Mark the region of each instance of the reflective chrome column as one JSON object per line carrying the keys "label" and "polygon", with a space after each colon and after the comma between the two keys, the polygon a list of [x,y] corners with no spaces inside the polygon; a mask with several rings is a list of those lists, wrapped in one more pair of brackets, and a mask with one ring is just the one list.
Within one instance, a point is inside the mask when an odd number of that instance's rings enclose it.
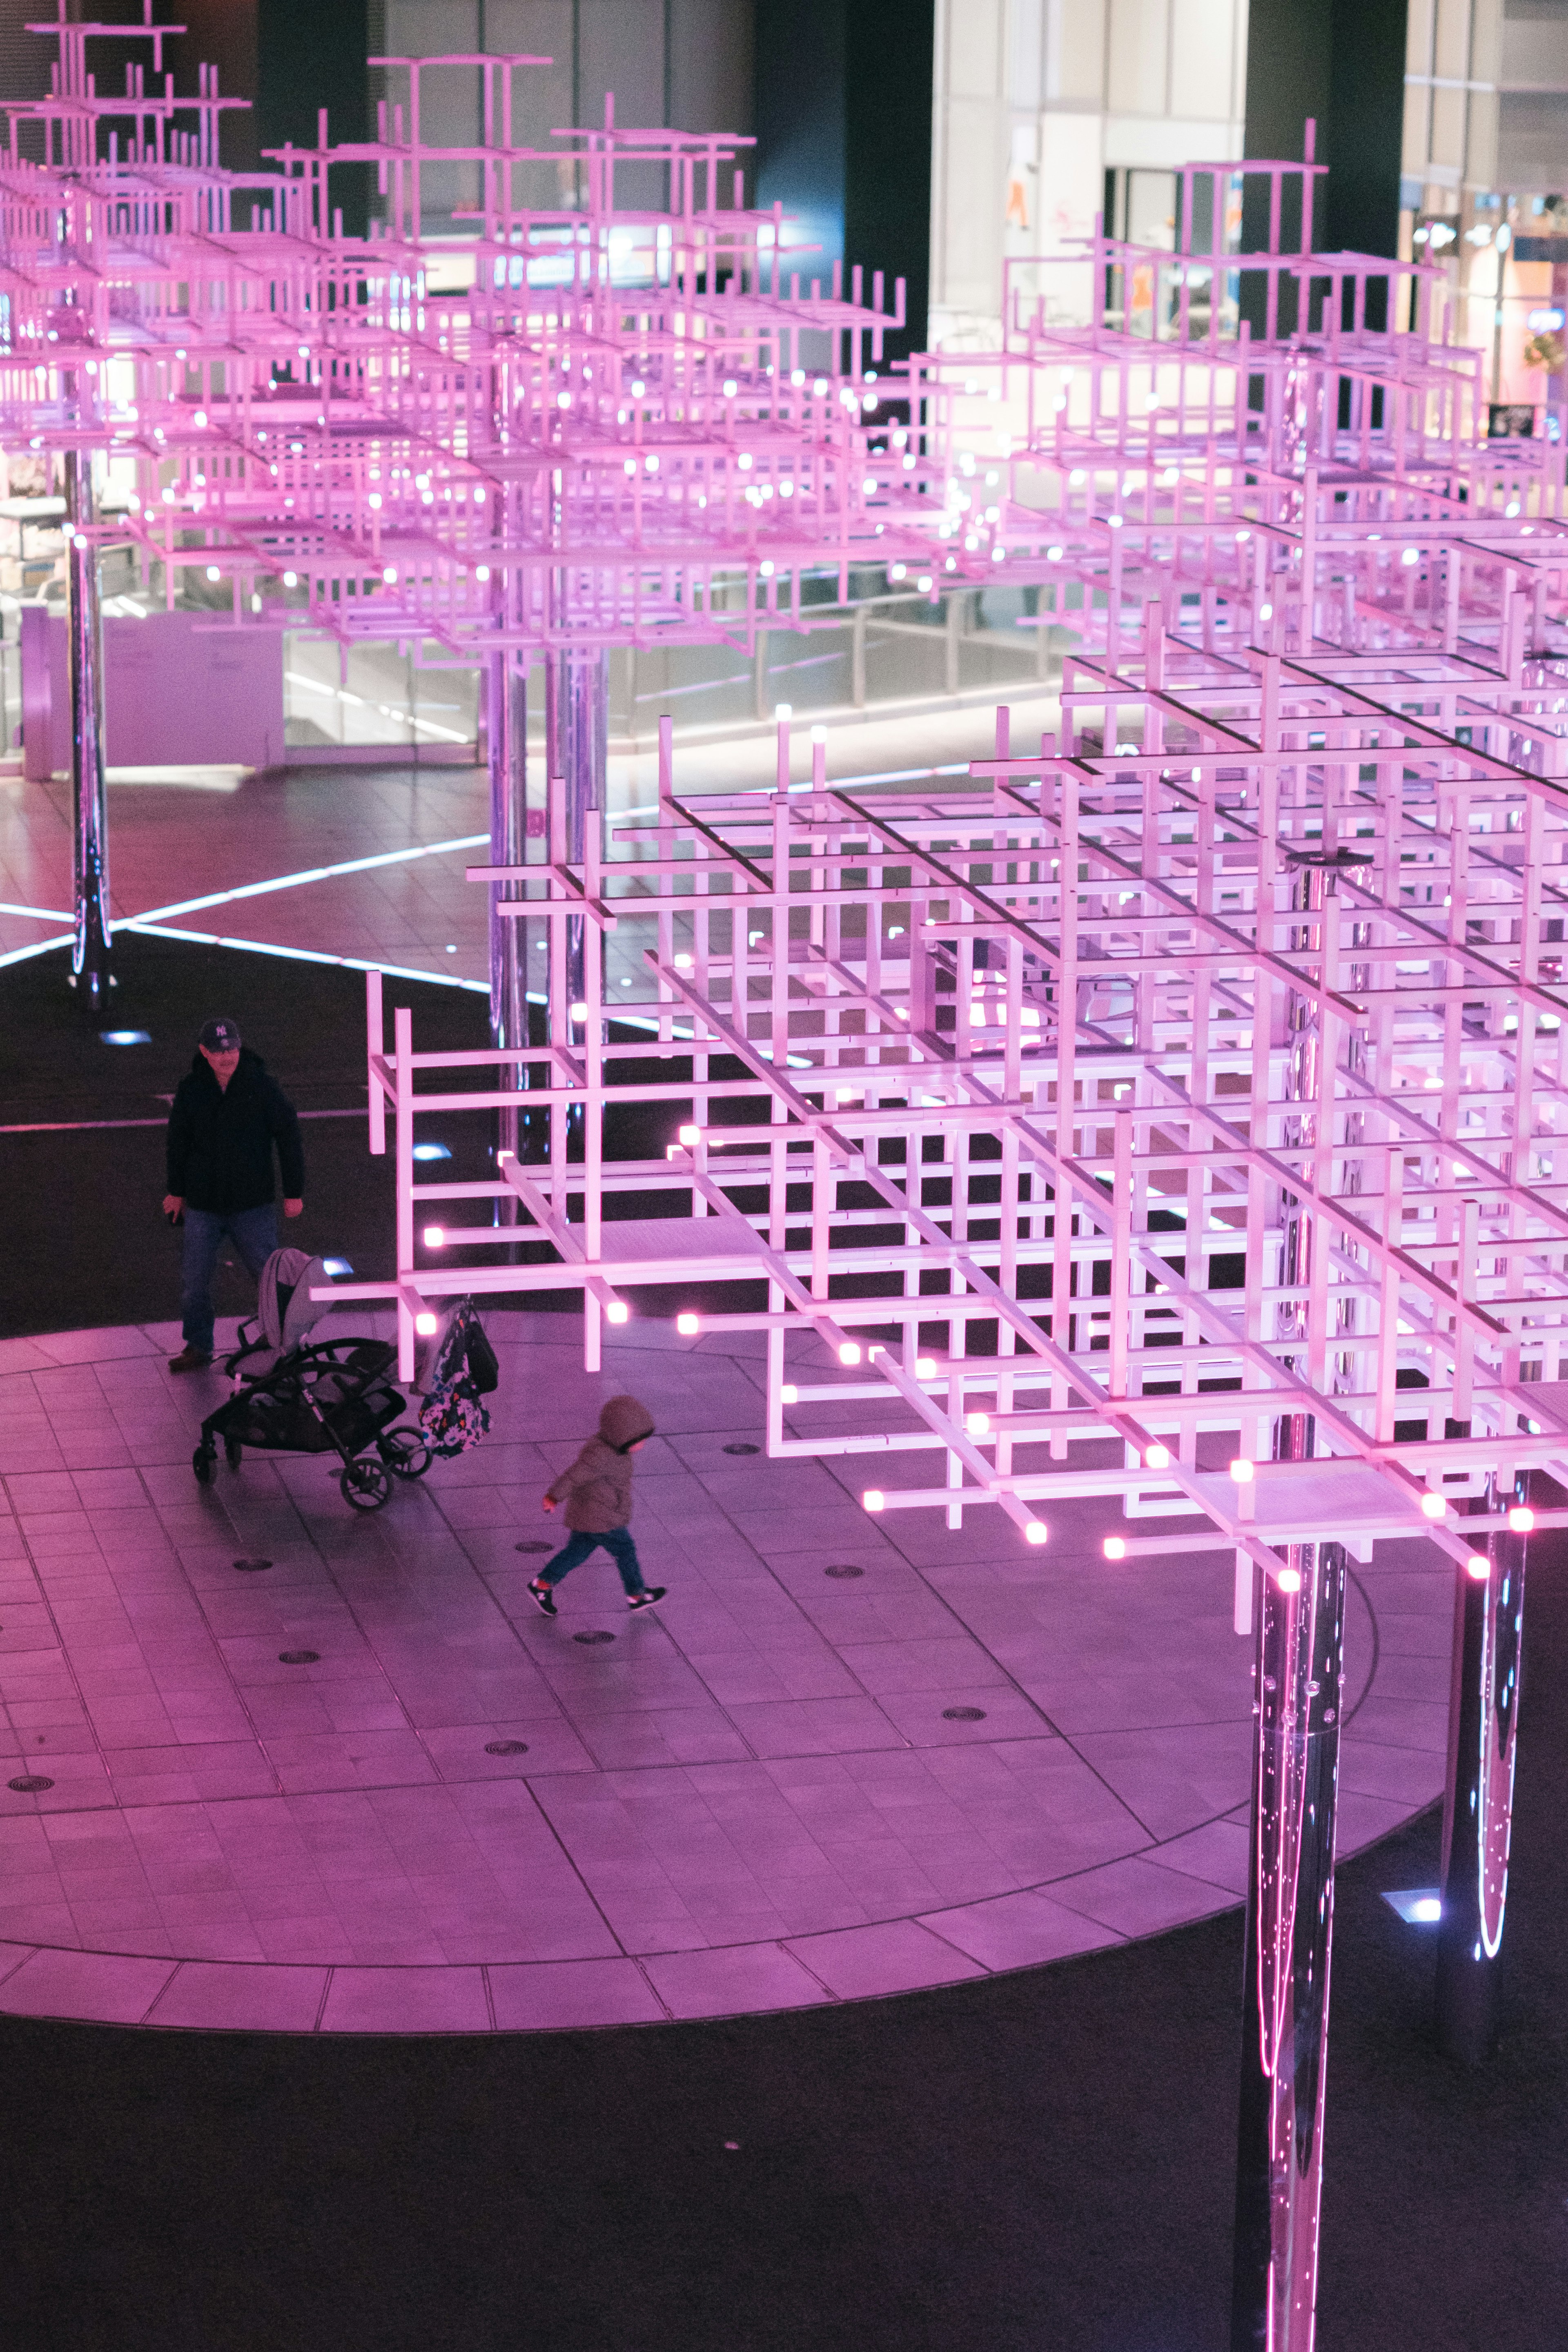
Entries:
{"label": "reflective chrome column", "polygon": [[1511,1523],[1458,1566],[1436,1981],[1436,2032],[1443,2053],[1470,2065],[1483,2063],[1496,2046],[1498,1983],[1504,1925],[1511,1824],[1525,1574],[1529,1533],[1527,1475],[1510,1492],[1489,1478],[1486,1504],[1489,1515],[1509,1507]]}
{"label": "reflective chrome column", "polygon": [[[526,857],[527,710],[526,670],[515,651],[500,651],[489,656],[486,677],[491,864],[520,866]],[[530,950],[528,920],[501,913],[502,901],[521,899],[527,893],[521,883],[493,883],[489,890],[489,1011],[492,1043],[499,1047],[515,1047],[528,1044],[527,971]],[[497,1113],[496,1152],[516,1155],[519,1150],[519,1114],[516,1107],[501,1107]],[[509,1192],[497,1202],[495,1223],[512,1225],[518,1219],[518,1197]],[[513,1088],[521,1082],[518,1065],[498,1065],[498,1086]]]}
{"label": "reflective chrome column", "polygon": [[[552,840],[559,839],[567,863],[582,864],[592,827],[601,826],[605,802],[608,721],[608,653],[601,647],[552,649],[546,657],[546,726],[549,794],[560,802],[560,813],[551,810]],[[567,923],[568,1002],[583,1002],[584,919],[575,916]]]}
{"label": "reflective chrome column", "polygon": [[96,543],[91,535],[95,516],[89,451],[69,451],[65,457],[68,656],[72,735],[74,909],[73,971],[94,1008],[103,1005],[110,983],[107,816],[102,714],[102,645]]}
{"label": "reflective chrome column", "polygon": [[[1250,1880],[1247,1903],[1232,2335],[1233,2352],[1310,2352],[1314,2327],[1333,1895],[1334,1846],[1345,1584],[1345,1548],[1330,1541],[1288,1546],[1254,1590],[1257,1651]],[[1280,1432],[1303,1426],[1292,1416]]]}
{"label": "reflective chrome column", "polygon": [[[1310,2352],[1314,2334],[1321,2175],[1346,1567],[1343,1545],[1331,1540],[1289,1544],[1255,1572],[1254,1740],[1231,2341],[1233,2352]],[[1291,990],[1286,1003],[1288,1054],[1282,1147],[1287,1159],[1314,1148],[1321,1068],[1321,999]],[[1282,1189],[1279,1287],[1288,1293],[1306,1292],[1320,1236],[1307,1198]],[[1290,950],[1310,956],[1320,948],[1326,875],[1348,859],[1292,857],[1291,911],[1321,919],[1291,929]],[[1305,1463],[1314,1458],[1315,1419],[1303,1410],[1275,1422],[1272,1454],[1277,1461]],[[1310,1348],[1307,1299],[1288,1295],[1277,1307],[1276,1339]]]}

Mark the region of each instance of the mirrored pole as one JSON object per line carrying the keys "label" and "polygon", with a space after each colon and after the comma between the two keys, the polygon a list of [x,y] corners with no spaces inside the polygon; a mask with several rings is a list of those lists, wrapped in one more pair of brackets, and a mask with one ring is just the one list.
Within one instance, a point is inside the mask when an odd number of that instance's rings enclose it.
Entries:
{"label": "mirrored pole", "polygon": [[1509,1486],[1489,1477],[1485,1507],[1489,1517],[1508,1510],[1510,1522],[1458,1564],[1447,1774],[1443,1830],[1442,1889],[1436,1972],[1436,2035],[1444,2053],[1471,2066],[1484,2063],[1494,2048],[1512,1816],[1525,1575],[1530,1523],[1527,1474]]}
{"label": "mirrored pole", "polygon": [[[1255,1568],[1254,1737],[1233,2291],[1231,2352],[1310,2352],[1315,2331],[1346,1572],[1345,1547],[1332,1540],[1289,1544]],[[1288,1161],[1314,1150],[1321,1093],[1321,998],[1290,990],[1284,1006],[1288,1050],[1280,1144]],[[1313,1349],[1309,1305],[1313,1249],[1322,1245],[1310,1200],[1282,1186],[1279,1197],[1280,1247],[1277,1340],[1298,1345],[1303,1370]],[[1290,950],[1310,957],[1321,951],[1324,899],[1339,858],[1292,857],[1290,911],[1307,919],[1289,929]],[[1315,1456],[1315,1418],[1303,1410],[1275,1421],[1273,1459],[1304,1465]],[[1296,1368],[1295,1352],[1281,1352],[1282,1366]]]}
{"label": "mirrored pole", "polygon": [[[581,866],[596,828],[602,828],[606,797],[608,714],[608,654],[601,647],[552,649],[546,658],[546,728],[549,792],[560,797],[559,835],[566,863]],[[584,994],[584,919],[574,916],[567,924],[568,1003],[581,1003]],[[595,846],[602,855],[602,830]]]}
{"label": "mirrored pole", "polygon": [[102,708],[102,640],[90,452],[71,450],[65,455],[68,660],[72,736],[74,911],[72,972],[92,1008],[103,1008],[110,983],[107,811]]}
{"label": "mirrored pole", "polygon": [[[490,655],[486,676],[491,864],[521,866],[526,858],[527,714],[526,671],[517,652],[507,650]],[[518,883],[492,883],[489,909],[489,1013],[492,1044],[500,1048],[528,1045],[527,961],[530,951],[528,920],[502,912],[503,904],[524,898],[527,886]],[[497,1112],[496,1156],[519,1154],[520,1117],[517,1106],[501,1106]],[[496,1201],[495,1223],[510,1225],[518,1223],[519,1200],[510,1190]],[[519,1088],[525,1076],[518,1064],[498,1064],[499,1087]]]}

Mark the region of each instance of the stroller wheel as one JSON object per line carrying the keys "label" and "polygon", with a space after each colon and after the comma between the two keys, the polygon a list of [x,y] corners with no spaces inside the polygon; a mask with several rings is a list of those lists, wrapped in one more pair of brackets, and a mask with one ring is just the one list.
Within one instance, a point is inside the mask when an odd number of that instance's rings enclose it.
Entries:
{"label": "stroller wheel", "polygon": [[432,1458],[430,1448],[421,1433],[410,1426],[405,1425],[388,1432],[378,1440],[378,1450],[382,1460],[395,1476],[405,1479],[413,1479],[422,1476],[429,1467]]}
{"label": "stroller wheel", "polygon": [[204,1485],[211,1483],[216,1457],[215,1453],[200,1444],[193,1453],[192,1463],[193,1471],[198,1482]]}
{"label": "stroller wheel", "polygon": [[231,1470],[238,1469],[242,1459],[243,1448],[239,1442],[230,1437],[225,1439],[225,1458]]}
{"label": "stroller wheel", "polygon": [[352,1507],[367,1512],[380,1509],[388,1501],[392,1490],[389,1474],[380,1462],[360,1457],[346,1464],[340,1479],[340,1487],[345,1500]]}

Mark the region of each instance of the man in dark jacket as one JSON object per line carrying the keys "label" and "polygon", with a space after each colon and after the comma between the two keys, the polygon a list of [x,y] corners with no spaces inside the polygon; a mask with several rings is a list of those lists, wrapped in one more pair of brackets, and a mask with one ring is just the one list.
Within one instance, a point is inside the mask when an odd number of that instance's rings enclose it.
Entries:
{"label": "man in dark jacket", "polygon": [[278,1245],[273,1158],[275,1143],[281,1170],[286,1217],[296,1218],[303,1212],[304,1164],[297,1113],[254,1051],[244,1048],[235,1023],[215,1018],[203,1026],[190,1074],[179,1083],[168,1124],[166,1217],[184,1225],[182,1303],[184,1348],[169,1366],[176,1373],[200,1368],[212,1360],[214,1325],[211,1283],[222,1244],[226,1236],[254,1278]]}

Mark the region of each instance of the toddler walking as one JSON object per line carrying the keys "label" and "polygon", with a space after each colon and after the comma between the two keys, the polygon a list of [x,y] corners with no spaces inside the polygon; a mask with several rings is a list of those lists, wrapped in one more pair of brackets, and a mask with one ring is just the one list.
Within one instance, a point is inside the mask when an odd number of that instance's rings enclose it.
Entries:
{"label": "toddler walking", "polygon": [[557,1614],[553,1588],[601,1544],[610,1552],[619,1572],[630,1610],[657,1606],[668,1588],[646,1586],[627,1523],[631,1515],[634,1466],[631,1458],[654,1432],[653,1417],[637,1399],[624,1395],[607,1402],[601,1413],[598,1433],[545,1493],[543,1507],[548,1512],[563,1502],[569,1539],[528,1587],[542,1614]]}

